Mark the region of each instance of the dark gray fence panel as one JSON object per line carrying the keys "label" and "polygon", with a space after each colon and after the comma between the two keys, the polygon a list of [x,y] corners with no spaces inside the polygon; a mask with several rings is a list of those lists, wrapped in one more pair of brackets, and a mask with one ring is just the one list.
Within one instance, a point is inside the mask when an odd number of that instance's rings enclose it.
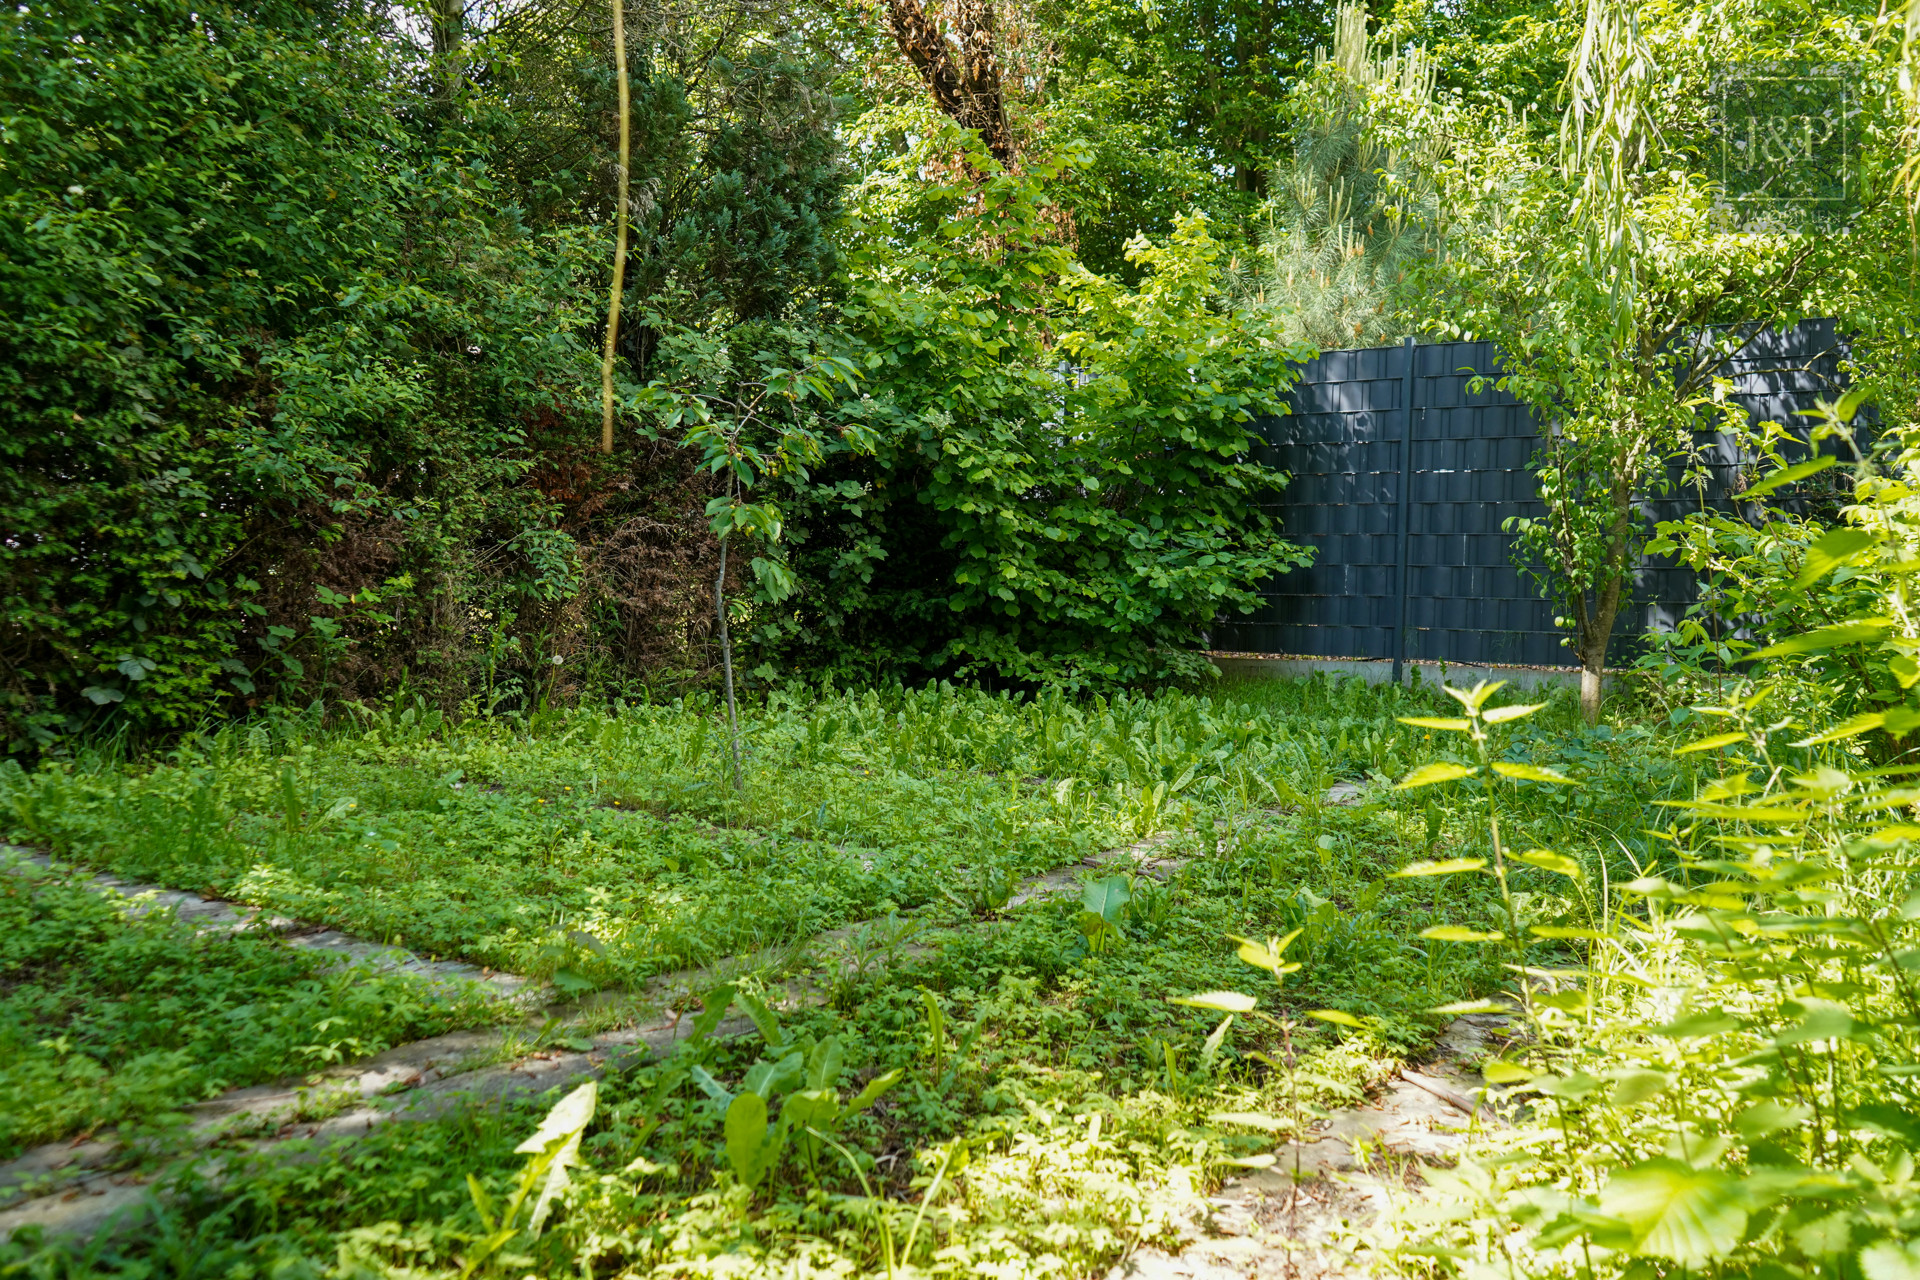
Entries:
{"label": "dark gray fence panel", "polygon": [[1285,501],[1274,508],[1291,540],[1316,548],[1314,565],[1274,580],[1267,588],[1269,608],[1237,625],[1242,647],[1274,652],[1362,654],[1391,647],[1399,604],[1395,513],[1399,490],[1404,355],[1401,347],[1327,352],[1307,366],[1292,394],[1285,433],[1264,432],[1263,460],[1281,469],[1312,477],[1306,484],[1290,487]]}
{"label": "dark gray fence panel", "polygon": [[1500,526],[1509,516],[1540,513],[1527,465],[1537,436],[1530,414],[1512,396],[1489,385],[1476,392],[1469,385],[1481,373],[1498,376],[1497,353],[1486,343],[1449,343],[1415,347],[1415,380],[1409,477],[1408,618],[1404,657],[1469,662],[1547,664],[1564,661],[1551,613],[1509,558],[1510,537]]}
{"label": "dark gray fence panel", "polygon": [[[1286,415],[1260,422],[1261,460],[1293,476],[1286,490],[1267,507],[1289,539],[1316,550],[1315,564],[1265,583],[1262,609],[1216,623],[1212,642],[1221,649],[1331,657],[1561,665],[1574,661],[1535,582],[1514,566],[1508,517],[1541,514],[1529,465],[1539,434],[1528,408],[1490,384],[1471,390],[1475,376],[1499,376],[1498,354],[1486,343],[1445,343],[1328,352],[1303,366]],[[1733,399],[1755,420],[1803,423],[1798,414],[1837,390],[1840,349],[1831,321],[1811,321],[1787,332],[1765,334],[1725,368]],[[1671,625],[1693,600],[1694,575],[1670,564],[1648,561],[1639,572],[1632,602],[1617,627],[1616,647],[1623,654],[1646,627]],[[1709,474],[1703,490],[1675,487],[1645,504],[1651,518],[1671,518],[1703,504],[1731,510],[1730,494],[1742,461],[1732,440],[1707,434],[1697,442]]]}
{"label": "dark gray fence panel", "polygon": [[[1846,351],[1832,320],[1812,320],[1788,331],[1763,333],[1722,371],[1732,387],[1728,397],[1746,411],[1750,422],[1774,421],[1804,432],[1807,412],[1821,399],[1834,399],[1842,389],[1841,363]],[[1700,492],[1684,483],[1677,467],[1669,477],[1670,491],[1643,504],[1651,519],[1674,519],[1705,506],[1725,512],[1734,511],[1733,495],[1740,471],[1749,464],[1730,437],[1704,432],[1696,436],[1695,447],[1710,478]],[[1621,630],[1631,635],[1651,629],[1670,629],[1695,600],[1696,579],[1692,571],[1663,560],[1649,559],[1638,572],[1631,619],[1623,619]],[[1773,505],[1802,510],[1831,487],[1839,473],[1828,473],[1826,479],[1767,500]],[[1850,478],[1839,481],[1850,488]],[[1870,426],[1862,437],[1871,438]]]}

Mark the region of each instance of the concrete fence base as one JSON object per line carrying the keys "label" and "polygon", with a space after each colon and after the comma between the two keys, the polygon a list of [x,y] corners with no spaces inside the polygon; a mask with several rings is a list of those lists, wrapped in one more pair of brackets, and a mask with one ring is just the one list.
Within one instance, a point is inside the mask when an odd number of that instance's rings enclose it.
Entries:
{"label": "concrete fence base", "polygon": [[[1393,662],[1382,659],[1338,658],[1214,651],[1207,656],[1224,677],[1232,679],[1298,678],[1317,673],[1357,677],[1373,685],[1392,681]],[[1480,680],[1503,681],[1520,688],[1562,686],[1578,690],[1581,671],[1575,667],[1558,667],[1457,663],[1411,659],[1403,665],[1402,680],[1470,687]],[[1608,675],[1602,686],[1615,684],[1616,677]]]}

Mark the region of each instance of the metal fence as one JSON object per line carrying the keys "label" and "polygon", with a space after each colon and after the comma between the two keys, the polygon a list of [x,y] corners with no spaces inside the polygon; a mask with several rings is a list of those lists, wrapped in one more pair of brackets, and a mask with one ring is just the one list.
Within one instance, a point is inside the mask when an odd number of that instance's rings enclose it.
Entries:
{"label": "metal fence", "polygon": [[[1576,663],[1536,582],[1516,568],[1507,518],[1542,514],[1529,464],[1539,432],[1529,409],[1492,385],[1470,391],[1475,375],[1499,375],[1498,353],[1486,342],[1403,346],[1327,352],[1305,365],[1285,415],[1260,420],[1261,459],[1293,477],[1269,508],[1289,540],[1314,548],[1314,564],[1266,582],[1260,610],[1216,622],[1211,638],[1218,649],[1302,656],[1564,666]],[[1799,413],[1837,390],[1842,352],[1832,321],[1813,321],[1764,335],[1721,371],[1751,419],[1802,424]],[[1651,558],[1638,569],[1631,605],[1621,613],[1614,642],[1623,655],[1649,627],[1670,626],[1695,598],[1692,572]],[[1732,438],[1704,435],[1697,442],[1711,478],[1703,491],[1675,486],[1672,495],[1643,504],[1649,519],[1672,518],[1702,502],[1729,509],[1733,482],[1744,460]]]}

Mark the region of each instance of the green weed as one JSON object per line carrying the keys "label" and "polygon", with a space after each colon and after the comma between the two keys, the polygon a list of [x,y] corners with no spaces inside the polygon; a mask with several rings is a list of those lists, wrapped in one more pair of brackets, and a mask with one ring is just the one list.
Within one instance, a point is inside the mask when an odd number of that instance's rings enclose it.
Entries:
{"label": "green weed", "polygon": [[275,936],[256,933],[206,934],[158,913],[131,919],[120,905],[58,879],[0,874],[0,1153],[105,1126],[150,1122],[227,1089],[322,1068],[343,1057],[360,1058],[402,1042],[496,1020],[503,1012],[488,996],[339,964],[333,958],[292,949]]}
{"label": "green weed", "polygon": [[[4,782],[13,830],[78,859],[176,883],[207,884],[303,917],[585,986],[629,985],[670,968],[738,955],[742,987],[803,962],[798,943],[827,926],[853,925],[816,958],[822,1007],[772,1015],[756,1041],[703,1041],[604,1082],[572,1182],[536,1238],[524,1222],[492,1257],[534,1274],[688,1271],[907,1273],[1100,1269],[1131,1245],[1166,1238],[1193,1199],[1272,1140],[1212,1116],[1307,1115],[1351,1101],[1440,1026],[1433,1005],[1485,996],[1505,979],[1497,956],[1420,937],[1436,915],[1485,928],[1506,909],[1494,885],[1395,878],[1410,861],[1465,854],[1478,838],[1471,796],[1427,806],[1373,785],[1354,803],[1325,803],[1332,779],[1380,779],[1431,749],[1422,730],[1394,719],[1436,710],[1437,692],[1309,681],[1152,697],[1023,700],[948,688],[780,693],[742,709],[743,789],[735,793],[715,707],[702,700],[455,723],[400,709],[365,713],[350,730],[280,720],[198,739],[163,761],[76,760]],[[244,1160],[224,1187],[179,1186],[169,1229],[225,1268],[459,1275],[501,1231],[545,1099],[380,1130],[323,1161]],[[1237,1022],[1168,1004],[1168,995],[1232,988],[1247,972],[1220,939],[1287,935],[1300,969],[1270,1001],[1276,1023]],[[1175,867],[1156,878],[1104,869],[1077,891],[1007,907],[1012,882],[1147,835]],[[1516,751],[1645,756],[1643,743],[1583,736],[1559,703]],[[1653,793],[1641,777],[1606,795],[1596,822],[1639,813]],[[1523,797],[1510,826],[1560,829],[1568,815]],[[37,1267],[67,1266],[71,1252],[21,1244],[11,1256]],[[137,1270],[153,1255],[131,1245],[97,1268]],[[1351,1021],[1340,1029],[1301,1017],[1317,1008]],[[1545,894],[1523,871],[1512,895]]]}

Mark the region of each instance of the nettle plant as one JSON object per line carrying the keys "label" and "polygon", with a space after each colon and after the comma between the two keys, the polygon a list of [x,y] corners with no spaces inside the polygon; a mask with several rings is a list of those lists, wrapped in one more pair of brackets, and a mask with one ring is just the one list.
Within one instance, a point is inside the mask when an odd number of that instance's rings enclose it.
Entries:
{"label": "nettle plant", "polygon": [[[1546,703],[1489,707],[1485,704],[1506,683],[1481,681],[1471,691],[1447,687],[1446,692],[1460,702],[1466,714],[1461,717],[1399,717],[1400,722],[1415,727],[1467,735],[1475,765],[1442,760],[1418,767],[1396,786],[1402,791],[1477,778],[1482,780],[1490,858],[1472,857],[1416,862],[1396,873],[1397,878],[1489,874],[1497,884],[1504,929],[1485,931],[1450,925],[1434,925],[1422,931],[1421,937],[1438,942],[1501,944],[1511,952],[1510,967],[1526,978],[1527,933],[1553,939],[1587,936],[1593,931],[1526,923],[1523,896],[1516,892],[1509,877],[1515,863],[1546,870],[1581,883],[1581,868],[1573,859],[1546,849],[1510,852],[1503,838],[1497,801],[1499,790],[1530,782],[1562,786],[1577,785],[1574,780],[1554,770],[1529,763],[1494,759],[1496,730],[1542,710]],[[1506,1006],[1481,1002],[1469,1006],[1446,1006],[1435,1013],[1502,1011]],[[1523,980],[1519,989],[1524,1002],[1530,987]]]}
{"label": "nettle plant", "polygon": [[[1246,1055],[1274,1070],[1284,1083],[1287,1112],[1281,1116],[1242,1112],[1221,1113],[1211,1118],[1220,1123],[1293,1136],[1294,1178],[1300,1178],[1303,1139],[1310,1123],[1326,1114],[1301,1095],[1302,1084],[1320,1092],[1350,1092],[1338,1082],[1306,1068],[1295,1037],[1305,1024],[1291,1017],[1271,1015],[1259,1009],[1257,997],[1234,991],[1211,991],[1188,997],[1171,998],[1170,1003],[1225,1014],[1203,1043],[1201,1070],[1211,1072],[1237,1016],[1257,1020],[1277,1033],[1280,1043],[1278,1056],[1254,1049]],[[1302,962],[1286,959],[1287,950],[1304,930],[1298,928],[1283,936],[1270,936],[1264,941],[1230,935],[1240,960],[1271,975],[1276,993],[1284,987],[1286,978],[1302,969]],[[1354,1014],[1324,1008],[1306,1014],[1311,1019],[1356,1030],[1365,1026]],[[1270,1155],[1231,1162],[1258,1168],[1275,1162]],[[1171,1049],[1168,1045],[1168,1078],[1177,1076]]]}
{"label": "nettle plant", "polygon": [[[1713,757],[1721,769],[1692,799],[1665,801],[1676,822],[1652,833],[1663,856],[1597,904],[1594,929],[1530,928],[1533,937],[1586,946],[1584,967],[1554,971],[1524,965],[1497,832],[1497,792],[1487,789],[1489,830],[1509,928],[1474,936],[1515,948],[1525,1028],[1519,1052],[1486,1064],[1486,1080],[1528,1100],[1527,1122],[1494,1141],[1491,1153],[1434,1176],[1446,1191],[1402,1223],[1401,1257],[1444,1258],[1463,1273],[1661,1276],[1684,1272],[1757,1277],[1903,1280],[1920,1275],[1920,1207],[1913,1152],[1920,1147],[1920,891],[1916,891],[1915,764],[1868,768],[1862,738],[1882,731],[1899,738],[1920,724],[1909,697],[1920,636],[1903,601],[1919,568],[1897,494],[1861,524],[1872,534],[1826,567],[1872,559],[1888,577],[1887,612],[1787,639],[1754,653],[1758,660],[1857,644],[1902,701],[1820,729],[1781,712],[1787,693],[1768,682],[1744,681],[1736,699],[1694,710],[1725,727],[1676,750]],[[1485,708],[1483,692],[1460,696],[1471,735],[1483,767],[1510,779],[1531,778],[1489,758],[1487,727],[1526,715],[1527,708]],[[1437,763],[1408,776],[1409,788],[1468,776],[1464,766]],[[1482,870],[1464,859],[1407,868],[1418,875]],[[1577,878],[1580,868],[1546,854],[1524,860]]]}

